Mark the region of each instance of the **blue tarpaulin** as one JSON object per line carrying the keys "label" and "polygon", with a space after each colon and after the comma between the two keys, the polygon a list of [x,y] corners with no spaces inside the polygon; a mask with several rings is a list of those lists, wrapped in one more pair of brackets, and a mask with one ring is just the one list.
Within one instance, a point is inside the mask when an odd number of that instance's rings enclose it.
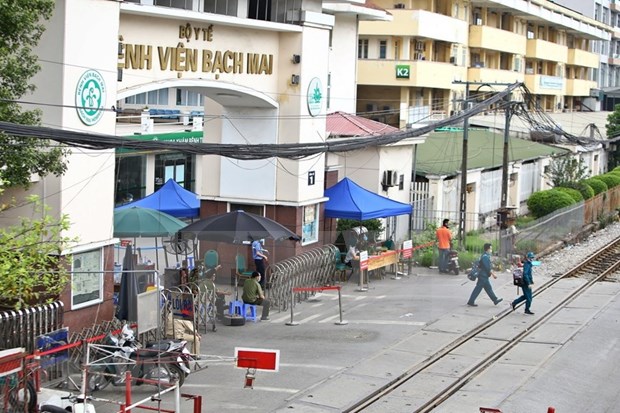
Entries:
{"label": "blue tarpaulin", "polygon": [[161,188],[152,194],[142,199],[117,207],[116,210],[134,207],[134,206],[153,209],[166,213],[175,217],[190,218],[199,216],[200,201],[198,199],[196,194],[183,188],[177,183],[173,179],[169,179]]}
{"label": "blue tarpaulin", "polygon": [[363,188],[348,178],[344,178],[335,185],[325,190],[325,196],[329,197],[329,201],[325,204],[325,216],[329,218],[341,218],[362,220],[407,214],[411,214],[412,210],[411,205],[392,200],[374,193]]}

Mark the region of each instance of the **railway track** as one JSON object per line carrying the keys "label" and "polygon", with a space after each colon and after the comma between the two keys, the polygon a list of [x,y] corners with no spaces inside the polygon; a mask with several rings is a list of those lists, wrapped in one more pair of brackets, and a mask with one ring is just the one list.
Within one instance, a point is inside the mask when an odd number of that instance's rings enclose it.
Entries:
{"label": "railway track", "polygon": [[[562,280],[573,278],[578,278],[584,281],[576,286],[565,296],[544,312],[538,312],[528,325],[513,334],[511,338],[507,340],[485,355],[474,366],[469,366],[458,374],[458,378],[451,382],[439,392],[423,401],[416,398],[416,403],[411,403],[411,411],[416,413],[429,412],[439,406],[517,345],[523,341],[525,337],[542,326],[552,317],[569,303],[589,289],[594,284],[601,281],[613,281],[618,282],[620,275],[620,238],[617,238],[602,250],[585,259],[581,264],[537,287],[534,296],[542,295]],[[376,410],[381,403],[391,395],[397,393],[400,388],[416,378],[416,376],[430,372],[432,368],[460,348],[470,345],[484,333],[514,313],[511,309],[507,310],[472,329],[419,364],[349,408],[345,412],[360,412],[367,409]]]}

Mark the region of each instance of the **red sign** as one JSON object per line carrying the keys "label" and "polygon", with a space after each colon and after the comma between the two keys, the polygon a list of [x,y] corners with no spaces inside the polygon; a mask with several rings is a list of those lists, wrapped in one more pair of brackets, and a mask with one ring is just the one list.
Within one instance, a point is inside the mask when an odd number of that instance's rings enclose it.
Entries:
{"label": "red sign", "polygon": [[121,247],[127,247],[130,243],[131,245],[131,240],[129,240],[121,239],[120,243]]}
{"label": "red sign", "polygon": [[360,254],[360,270],[364,270],[368,269],[368,252],[366,251],[361,251]]}
{"label": "red sign", "polygon": [[279,360],[280,354],[279,350],[261,349],[245,348],[235,347],[235,356],[237,363],[236,368],[247,368],[266,371],[279,371]]}
{"label": "red sign", "polygon": [[403,243],[403,249],[402,254],[403,258],[410,258],[412,255],[412,240],[408,240]]}

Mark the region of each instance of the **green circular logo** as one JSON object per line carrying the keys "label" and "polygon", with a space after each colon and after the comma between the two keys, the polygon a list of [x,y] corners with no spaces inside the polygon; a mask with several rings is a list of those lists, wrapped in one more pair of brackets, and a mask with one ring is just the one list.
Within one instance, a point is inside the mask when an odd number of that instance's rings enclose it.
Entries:
{"label": "green circular logo", "polygon": [[88,70],[79,79],[76,89],[75,100],[78,116],[85,125],[91,126],[97,123],[102,118],[104,111],[101,109],[105,106],[106,100],[106,88],[104,80],[100,73],[94,70]]}
{"label": "green circular logo", "polygon": [[310,82],[308,87],[307,96],[307,102],[308,108],[310,115],[314,117],[318,115],[321,111],[323,98],[322,91],[322,85],[320,79],[315,77]]}

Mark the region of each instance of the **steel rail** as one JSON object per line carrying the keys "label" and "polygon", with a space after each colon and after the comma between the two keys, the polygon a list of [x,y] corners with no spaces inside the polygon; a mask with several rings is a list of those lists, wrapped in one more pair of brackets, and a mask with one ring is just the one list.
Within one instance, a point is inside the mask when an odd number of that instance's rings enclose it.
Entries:
{"label": "steel rail", "polygon": [[[540,315],[534,322],[507,342],[467,371],[453,383],[422,405],[412,411],[418,413],[429,412],[445,401],[507,352],[522,341],[524,337],[543,325],[550,318],[563,308],[563,307],[596,283],[604,279],[610,274],[620,269],[620,237],[601,250],[589,256],[581,263],[564,273],[540,286],[533,296],[537,296],[554,285],[562,279],[578,277],[582,275],[590,275],[587,282],[575,290],[545,313]],[[344,410],[344,412],[359,412],[378,402],[418,374],[422,372],[441,360],[450,353],[476,337],[483,332],[513,313],[512,309],[508,309],[499,315],[492,318],[461,336],[409,370],[367,396],[352,406]],[[593,270],[600,271],[600,273],[592,276]]]}

